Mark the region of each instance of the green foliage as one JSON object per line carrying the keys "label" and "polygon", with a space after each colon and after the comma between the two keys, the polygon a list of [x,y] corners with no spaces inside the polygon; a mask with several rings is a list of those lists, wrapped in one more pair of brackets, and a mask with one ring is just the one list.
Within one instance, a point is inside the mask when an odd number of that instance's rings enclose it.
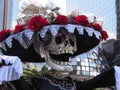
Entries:
{"label": "green foliage", "polygon": [[13,84],[12,86],[12,83],[4,81],[2,85],[0,85],[0,90],[16,90],[16,88],[15,88]]}
{"label": "green foliage", "polygon": [[36,77],[40,76],[44,74],[48,74],[53,76],[54,77],[59,77],[63,75],[61,74],[63,73],[52,70],[48,70],[48,68],[46,66],[42,67],[43,68],[39,71],[38,72],[37,67],[35,64],[34,67],[31,69],[29,64],[27,64],[27,68],[23,68],[23,71],[24,75],[23,75],[26,80],[26,81],[30,83],[31,81],[30,82],[31,78],[32,77]]}
{"label": "green foliage", "polygon": [[49,73],[49,71],[47,67],[45,66],[39,71],[37,70],[37,66],[35,64],[34,67],[31,69],[29,65],[30,64],[27,64],[27,68],[23,68],[23,71],[24,75],[23,75],[26,80],[26,81],[30,82],[32,76],[33,77],[41,76],[41,75]]}
{"label": "green foliage", "polygon": [[37,69],[37,66],[35,64],[34,66],[31,70],[28,64],[27,67],[28,68],[23,68],[24,77],[25,76],[39,76],[49,72],[48,68],[45,66],[40,70],[42,71],[38,71]]}

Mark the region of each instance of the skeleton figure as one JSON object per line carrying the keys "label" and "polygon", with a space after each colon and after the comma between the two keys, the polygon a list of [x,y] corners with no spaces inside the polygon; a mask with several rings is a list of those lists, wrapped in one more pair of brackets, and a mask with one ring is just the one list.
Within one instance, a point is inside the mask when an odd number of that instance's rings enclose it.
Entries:
{"label": "skeleton figure", "polygon": [[[53,69],[59,71],[66,71],[71,72],[73,69],[70,62],[71,58],[88,51],[98,45],[104,38],[104,34],[99,30],[90,26],[79,25],[74,23],[74,24],[69,23],[65,25],[56,23],[52,23],[54,24],[50,24],[46,25],[41,29],[36,32],[37,31],[32,30],[28,27],[21,31],[15,34],[12,32],[8,37],[3,40],[1,40],[1,50],[3,54],[11,56],[18,56],[22,61],[33,62],[45,62]],[[57,79],[51,76],[47,75],[40,76],[33,78],[32,79],[32,86],[33,86],[38,90],[48,90],[48,88],[51,90],[92,90],[93,88],[110,86],[115,84],[114,72],[114,68],[103,73],[91,80],[83,82],[73,80],[69,77],[62,79]],[[16,86],[17,90],[26,90],[24,89],[30,90],[31,85],[29,85],[23,80],[22,79],[12,82],[15,86]],[[106,78],[105,78],[108,74],[109,76],[110,77]],[[21,84],[21,82],[23,82],[26,84]],[[24,87],[24,85],[28,86],[29,87]],[[40,22],[38,23],[42,23],[44,22]]]}

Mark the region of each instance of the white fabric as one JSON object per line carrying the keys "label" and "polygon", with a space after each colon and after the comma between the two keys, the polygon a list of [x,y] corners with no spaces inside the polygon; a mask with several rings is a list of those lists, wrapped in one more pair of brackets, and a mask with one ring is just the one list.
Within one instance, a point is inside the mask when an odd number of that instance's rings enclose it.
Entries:
{"label": "white fabric", "polygon": [[120,90],[120,67],[116,66],[114,66],[115,72],[116,85],[116,90]]}
{"label": "white fabric", "polygon": [[5,63],[8,64],[9,62],[13,65],[7,66],[2,66],[0,69],[0,83],[1,85],[3,81],[11,81],[15,80],[20,79],[20,78],[23,74],[22,62],[21,61],[17,56],[10,56],[0,55],[0,61],[1,59],[5,60]]}

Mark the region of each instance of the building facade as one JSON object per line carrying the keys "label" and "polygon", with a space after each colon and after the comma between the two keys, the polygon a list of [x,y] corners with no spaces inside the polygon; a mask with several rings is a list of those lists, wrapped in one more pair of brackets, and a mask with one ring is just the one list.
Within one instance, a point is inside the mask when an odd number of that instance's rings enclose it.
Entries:
{"label": "building facade", "polygon": [[0,25],[0,30],[7,29],[11,29],[12,25],[12,15],[13,11],[12,13],[13,5],[13,0],[0,0],[0,19],[1,17],[0,22],[1,22]]}
{"label": "building facade", "polygon": [[117,39],[120,39],[120,0],[116,0],[116,7],[117,19]]}
{"label": "building facade", "polygon": [[0,25],[0,30],[4,29],[3,28],[3,24],[4,20],[3,21],[4,17],[3,19],[4,15],[4,10],[3,12],[4,8],[4,0],[0,0],[0,19],[1,17],[0,22],[1,22]]}
{"label": "building facade", "polygon": [[110,68],[106,59],[102,53],[101,49],[102,50],[99,46],[97,47],[96,48],[91,50],[88,52],[82,54],[77,57],[76,57],[71,61],[72,63],[73,68],[73,72],[69,74],[75,75],[76,79],[78,76],[78,79],[80,79],[80,81],[89,79],[94,77],[95,76],[96,76],[105,70],[109,69]]}
{"label": "building facade", "polygon": [[114,56],[115,58],[114,63],[118,65],[120,65],[120,0],[114,0],[116,1],[115,5],[116,3],[116,12],[117,16],[116,14],[117,18],[116,16],[117,20],[117,35],[116,33],[117,37],[116,42],[114,44],[114,51],[115,55]]}
{"label": "building facade", "polygon": [[[115,0],[66,0],[66,13],[69,14],[70,14],[71,11],[75,10],[79,10],[80,13],[86,13],[90,15],[94,15],[98,17],[98,18],[102,18],[103,22],[102,25],[104,30],[105,29],[107,31],[111,39],[112,38],[114,37],[112,36],[116,36],[116,11],[115,7],[116,9],[115,2],[116,4]],[[75,75],[80,76],[79,79],[81,76],[86,78],[88,77],[85,76],[90,76],[87,78],[91,77],[93,77],[99,74],[103,70],[109,68],[108,63],[108,62],[104,56],[102,52],[103,52],[101,48],[98,52],[97,50],[99,50],[94,49],[89,52],[85,53],[85,55],[81,55],[76,58],[73,63],[74,73]]]}

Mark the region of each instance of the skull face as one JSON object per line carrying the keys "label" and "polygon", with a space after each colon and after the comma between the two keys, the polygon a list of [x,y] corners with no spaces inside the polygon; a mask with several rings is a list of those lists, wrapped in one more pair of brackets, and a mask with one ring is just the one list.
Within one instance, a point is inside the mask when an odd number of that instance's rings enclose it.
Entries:
{"label": "skull face", "polygon": [[42,39],[44,40],[42,40],[45,47],[44,46],[46,53],[46,63],[53,68],[57,70],[66,71],[71,71],[73,70],[71,66],[71,63],[69,61],[70,58],[69,58],[76,50],[76,38],[74,34],[69,32],[63,27],[61,27],[58,32],[54,37],[48,29],[48,33],[47,31],[46,36]]}
{"label": "skull face", "polygon": [[[60,28],[60,30],[59,30],[57,35],[56,36],[52,36],[51,34],[51,38],[48,38],[48,42],[49,40],[48,45],[45,46],[45,49],[50,51],[51,54],[57,54],[62,53],[60,54],[64,53],[62,54],[67,53],[71,53],[72,55],[75,50],[76,52],[76,38],[74,34],[70,33],[64,28]],[[46,44],[46,43],[47,42],[43,43]]]}

